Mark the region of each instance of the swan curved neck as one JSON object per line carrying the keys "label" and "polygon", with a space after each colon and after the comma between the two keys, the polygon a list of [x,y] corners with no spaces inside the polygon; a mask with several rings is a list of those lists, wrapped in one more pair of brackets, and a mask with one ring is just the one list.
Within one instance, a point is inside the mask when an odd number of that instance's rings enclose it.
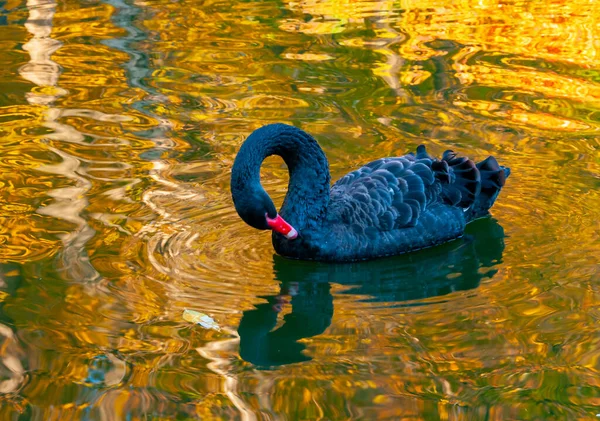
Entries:
{"label": "swan curved neck", "polygon": [[329,201],[330,183],[330,174],[326,156],[314,138],[305,132],[295,127],[282,124],[271,124],[256,130],[248,137],[240,149],[233,165],[231,185],[233,195],[250,194],[257,189],[264,191],[260,183],[260,166],[265,158],[272,155],[277,155],[282,157],[288,167],[290,176],[287,195],[279,213],[294,227],[303,228],[309,225],[313,226],[324,219]]}

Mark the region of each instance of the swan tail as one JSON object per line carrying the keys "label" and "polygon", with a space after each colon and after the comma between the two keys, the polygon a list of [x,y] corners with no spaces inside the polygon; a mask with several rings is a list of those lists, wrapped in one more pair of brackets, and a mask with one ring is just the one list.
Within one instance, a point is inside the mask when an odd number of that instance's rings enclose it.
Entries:
{"label": "swan tail", "polygon": [[445,151],[441,160],[433,161],[431,167],[435,174],[436,179],[440,181],[442,188],[441,195],[444,202],[453,206],[458,206],[467,209],[471,207],[476,201],[480,193],[481,187],[481,178],[480,171],[476,164],[471,160],[465,157],[458,157],[453,151]]}
{"label": "swan tail", "polygon": [[477,164],[481,179],[481,190],[473,206],[469,211],[469,216],[468,220],[476,219],[487,215],[490,209],[494,203],[505,183],[507,178],[510,174],[510,168],[506,167],[500,166],[494,157],[490,156]]}
{"label": "swan tail", "polygon": [[491,156],[476,164],[475,162],[465,157],[459,157],[452,151],[447,150],[443,155],[442,159],[433,161],[431,166],[436,178],[442,186],[441,195],[443,201],[449,205],[462,207],[465,211],[468,220],[476,219],[487,215],[510,174],[510,168],[500,166],[495,158]]}

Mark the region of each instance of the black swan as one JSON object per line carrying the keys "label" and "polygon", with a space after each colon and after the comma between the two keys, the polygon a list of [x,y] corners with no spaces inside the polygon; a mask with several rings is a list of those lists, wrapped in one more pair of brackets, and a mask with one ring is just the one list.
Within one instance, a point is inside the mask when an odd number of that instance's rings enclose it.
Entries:
{"label": "black swan", "polygon": [[[461,237],[468,222],[487,215],[510,173],[510,169],[500,166],[492,156],[477,164],[465,157],[457,157],[453,151],[446,151],[441,160],[432,158],[421,144],[416,153],[376,160],[348,174],[330,186],[330,175],[326,156],[314,138],[298,128],[283,124],[271,124],[255,130],[242,145],[234,162],[231,177],[231,191],[236,211],[247,224],[258,229],[271,229],[273,245],[278,254],[291,258],[332,262],[356,261],[400,254],[436,245]],[[264,159],[271,155],[280,155],[288,166],[290,176],[288,190],[279,214],[260,182],[260,168]]]}

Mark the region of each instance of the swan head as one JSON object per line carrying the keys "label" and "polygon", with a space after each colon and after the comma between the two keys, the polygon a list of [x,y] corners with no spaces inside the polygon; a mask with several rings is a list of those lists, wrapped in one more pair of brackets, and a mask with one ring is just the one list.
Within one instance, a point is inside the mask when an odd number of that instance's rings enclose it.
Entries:
{"label": "swan head", "polygon": [[289,239],[295,239],[298,235],[297,230],[295,229],[279,215],[272,201],[266,192],[261,189],[259,189],[250,194],[233,196],[234,204],[237,212],[244,222],[254,228],[262,230],[272,230],[281,234]]}

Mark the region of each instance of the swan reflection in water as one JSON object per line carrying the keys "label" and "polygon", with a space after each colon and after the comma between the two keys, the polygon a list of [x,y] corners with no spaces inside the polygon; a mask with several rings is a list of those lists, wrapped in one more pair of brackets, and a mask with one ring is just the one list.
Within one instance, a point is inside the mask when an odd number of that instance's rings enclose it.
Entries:
{"label": "swan reflection in water", "polygon": [[[276,277],[281,283],[280,294],[263,297],[268,302],[256,305],[255,309],[245,311],[238,329],[240,337],[240,356],[245,360],[259,367],[264,368],[311,360],[300,340],[321,334],[330,326],[334,310],[334,298],[331,292],[331,283],[349,286],[342,294],[366,296],[365,301],[386,303],[386,306],[397,306],[420,305],[415,300],[445,295],[455,291],[475,289],[482,280],[493,278],[501,261],[504,248],[504,230],[494,219],[486,218],[471,223],[467,228],[465,237],[448,244],[419,252],[397,257],[352,264],[329,264],[291,260],[274,255],[274,270]],[[289,298],[292,311],[285,315],[281,326],[273,330],[278,323],[278,315]]]}

